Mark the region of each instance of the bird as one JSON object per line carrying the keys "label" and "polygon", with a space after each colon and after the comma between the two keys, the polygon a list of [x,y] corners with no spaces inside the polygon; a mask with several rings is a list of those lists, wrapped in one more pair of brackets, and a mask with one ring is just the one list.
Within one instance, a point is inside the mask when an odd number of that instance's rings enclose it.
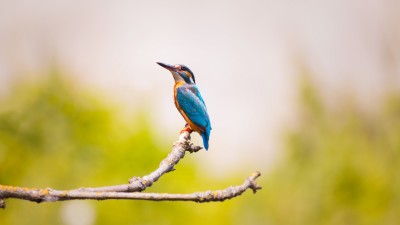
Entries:
{"label": "bird", "polygon": [[203,140],[204,149],[208,150],[209,146],[209,140],[211,129],[211,124],[210,120],[205,103],[196,84],[195,77],[192,71],[186,66],[181,64],[171,65],[159,62],[157,64],[170,71],[175,81],[174,90],[174,102],[177,109],[187,123],[181,132],[188,131],[190,134],[193,130],[200,134]]}

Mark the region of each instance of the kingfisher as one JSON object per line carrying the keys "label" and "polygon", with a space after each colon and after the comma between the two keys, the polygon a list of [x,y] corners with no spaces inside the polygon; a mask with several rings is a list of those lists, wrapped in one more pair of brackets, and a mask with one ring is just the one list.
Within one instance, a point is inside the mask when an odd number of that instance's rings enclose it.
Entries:
{"label": "kingfisher", "polygon": [[209,143],[208,145],[211,128],[212,130],[210,120],[205,103],[196,84],[194,75],[192,71],[186,66],[181,64],[171,65],[159,62],[156,63],[170,71],[175,81],[174,90],[174,102],[176,107],[187,123],[182,131],[187,131],[190,133],[194,131],[198,132],[202,136],[204,148],[208,151]]}

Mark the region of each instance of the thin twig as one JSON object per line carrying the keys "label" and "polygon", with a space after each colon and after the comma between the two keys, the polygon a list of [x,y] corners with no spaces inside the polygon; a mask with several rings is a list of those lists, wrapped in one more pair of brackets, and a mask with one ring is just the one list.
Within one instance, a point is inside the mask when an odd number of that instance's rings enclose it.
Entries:
{"label": "thin twig", "polygon": [[171,153],[162,161],[157,169],[148,175],[141,177],[134,177],[129,180],[129,184],[91,188],[80,188],[76,191],[101,192],[140,192],[151,186],[155,182],[163,175],[166,173],[174,170],[174,166],[185,156],[185,152],[188,151],[191,153],[199,151],[202,147],[194,146],[189,142],[190,136],[190,132],[185,131],[180,134],[177,143],[176,141],[174,145]]}
{"label": "thin twig", "polygon": [[[49,188],[45,189],[37,189],[18,187],[0,185],[0,200],[4,203],[3,199],[12,198],[27,200],[39,203],[44,202],[51,202],[73,200],[79,199],[82,200],[96,200],[119,199],[144,200],[157,201],[184,201],[205,202],[222,201],[233,198],[242,194],[248,189],[252,189],[254,193],[261,188],[256,182],[256,180],[261,174],[260,172],[256,172],[247,178],[243,184],[236,186],[231,186],[223,190],[199,192],[188,194],[151,193],[142,193],[136,192],[132,193],[116,192],[102,192],[82,191],[76,190],[64,191],[54,190]],[[2,204],[0,207],[4,208],[6,204]]]}

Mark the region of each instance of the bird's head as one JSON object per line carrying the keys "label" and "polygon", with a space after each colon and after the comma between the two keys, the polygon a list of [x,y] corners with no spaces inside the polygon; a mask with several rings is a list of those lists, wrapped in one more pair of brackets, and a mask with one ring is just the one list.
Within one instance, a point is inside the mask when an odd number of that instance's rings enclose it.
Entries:
{"label": "bird's head", "polygon": [[180,64],[172,65],[166,64],[159,62],[156,63],[158,64],[171,72],[174,78],[175,82],[183,81],[184,82],[190,84],[195,84],[195,78],[193,73],[187,66]]}

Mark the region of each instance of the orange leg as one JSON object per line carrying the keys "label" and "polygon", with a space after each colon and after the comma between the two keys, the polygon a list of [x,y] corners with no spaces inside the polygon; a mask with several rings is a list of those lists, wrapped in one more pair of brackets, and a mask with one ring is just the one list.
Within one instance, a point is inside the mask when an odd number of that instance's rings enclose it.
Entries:
{"label": "orange leg", "polygon": [[185,131],[190,133],[194,132],[193,131],[187,123],[183,129],[182,129],[180,133],[185,132]]}

